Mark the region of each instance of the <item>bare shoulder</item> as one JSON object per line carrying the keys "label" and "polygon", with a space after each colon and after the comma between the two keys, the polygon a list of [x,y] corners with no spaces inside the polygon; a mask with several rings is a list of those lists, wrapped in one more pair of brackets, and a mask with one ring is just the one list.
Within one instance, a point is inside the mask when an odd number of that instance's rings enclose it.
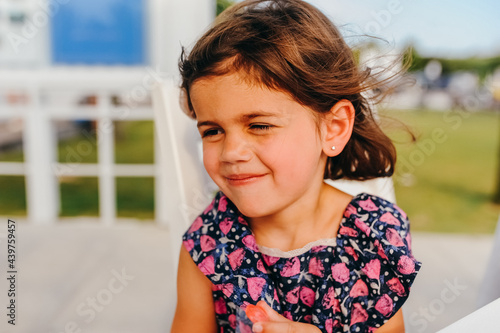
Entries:
{"label": "bare shoulder", "polygon": [[329,184],[325,182],[323,184],[324,193],[326,194],[324,197],[327,203],[331,206],[331,202],[335,202],[338,213],[343,213],[348,205],[353,200],[353,196]]}
{"label": "bare shoulder", "polygon": [[353,198],[351,195],[344,192],[328,184],[325,183],[323,184],[325,191],[320,203],[321,207],[325,207],[326,213],[330,222],[333,221],[333,224],[330,223],[330,227],[334,231],[335,235],[337,231],[347,207],[351,202]]}
{"label": "bare shoulder", "polygon": [[171,331],[172,333],[189,332],[217,332],[217,327],[214,306],[212,295],[212,286],[210,281],[199,269],[193,261],[186,249],[182,246],[180,254],[177,282],[177,306]]}

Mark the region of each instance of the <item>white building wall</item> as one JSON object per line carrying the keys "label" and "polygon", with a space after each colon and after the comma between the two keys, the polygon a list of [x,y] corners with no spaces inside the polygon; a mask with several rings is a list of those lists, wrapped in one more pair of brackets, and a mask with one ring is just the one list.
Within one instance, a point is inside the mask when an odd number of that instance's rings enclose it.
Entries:
{"label": "white building wall", "polygon": [[[0,68],[34,68],[51,66],[50,25],[50,18],[70,0],[26,0],[22,1],[0,0]],[[195,40],[212,21],[215,16],[215,0],[143,0],[146,7],[147,17],[144,21],[147,25],[147,43],[146,50],[149,60],[146,65],[151,65],[156,69],[167,72],[171,75],[177,75],[177,63],[181,49],[181,45],[188,46]]]}
{"label": "white building wall", "polygon": [[151,65],[169,73],[174,76],[178,75],[177,65],[181,50],[181,46],[189,47],[204,31],[208,27],[215,17],[215,0],[149,0],[150,22],[149,28],[151,32],[149,36]]}
{"label": "white building wall", "polygon": [[0,67],[7,68],[31,68],[49,65],[50,59],[50,38],[49,40],[51,10],[48,6],[48,0],[30,0],[20,1],[0,0]]}

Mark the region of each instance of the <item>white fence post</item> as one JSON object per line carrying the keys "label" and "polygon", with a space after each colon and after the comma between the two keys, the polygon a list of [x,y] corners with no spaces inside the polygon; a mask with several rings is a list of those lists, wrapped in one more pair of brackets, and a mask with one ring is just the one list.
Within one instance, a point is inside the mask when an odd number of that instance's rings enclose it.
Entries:
{"label": "white fence post", "polygon": [[58,183],[51,166],[55,163],[56,157],[55,149],[57,144],[56,135],[47,112],[40,104],[40,86],[35,83],[31,83],[30,92],[30,108],[26,111],[24,120],[25,126],[23,135],[24,141],[24,151],[26,170],[26,181],[27,211],[28,219],[37,224],[52,224],[58,219],[59,205]]}
{"label": "white fence post", "polygon": [[98,95],[98,104],[100,116],[97,123],[98,160],[99,168],[99,208],[101,220],[106,225],[110,225],[114,223],[116,219],[116,185],[113,167],[114,163],[114,124],[110,116],[110,100],[108,94],[103,93]]}

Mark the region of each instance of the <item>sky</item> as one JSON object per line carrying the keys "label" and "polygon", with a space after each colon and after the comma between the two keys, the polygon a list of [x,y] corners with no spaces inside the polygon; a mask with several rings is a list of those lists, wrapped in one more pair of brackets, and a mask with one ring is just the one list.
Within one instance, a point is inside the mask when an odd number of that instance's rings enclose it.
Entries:
{"label": "sky", "polygon": [[383,38],[396,48],[402,48],[411,42],[422,55],[432,57],[463,58],[473,56],[483,57],[500,55],[500,0],[482,0],[478,1],[466,0],[322,0],[307,0],[328,15],[341,30],[349,43],[356,42],[356,36],[363,35],[372,35]]}

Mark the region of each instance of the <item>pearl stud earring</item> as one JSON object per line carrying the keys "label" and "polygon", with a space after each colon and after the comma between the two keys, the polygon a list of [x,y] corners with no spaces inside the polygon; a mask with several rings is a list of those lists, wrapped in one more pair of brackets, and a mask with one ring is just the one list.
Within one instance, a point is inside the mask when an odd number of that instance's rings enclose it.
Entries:
{"label": "pearl stud earring", "polygon": [[331,150],[335,150],[336,148],[337,147],[333,146],[332,145]]}

